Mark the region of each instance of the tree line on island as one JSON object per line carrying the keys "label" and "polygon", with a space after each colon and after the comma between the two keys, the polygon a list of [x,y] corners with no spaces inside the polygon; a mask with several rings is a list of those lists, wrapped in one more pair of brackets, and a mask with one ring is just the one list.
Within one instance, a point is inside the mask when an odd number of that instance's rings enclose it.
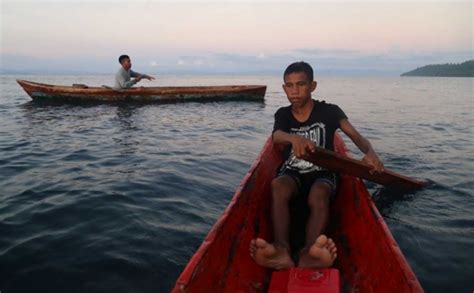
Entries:
{"label": "tree line on island", "polygon": [[474,60],[468,60],[468,61],[461,63],[456,64],[452,63],[442,64],[428,65],[421,67],[417,68],[414,70],[401,74],[401,76],[426,76],[449,77],[474,77]]}

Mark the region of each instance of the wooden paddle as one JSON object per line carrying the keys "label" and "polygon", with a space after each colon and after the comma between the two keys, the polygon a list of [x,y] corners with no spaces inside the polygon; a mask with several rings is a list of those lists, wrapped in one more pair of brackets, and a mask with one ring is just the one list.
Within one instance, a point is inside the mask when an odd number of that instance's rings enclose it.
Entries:
{"label": "wooden paddle", "polygon": [[384,185],[389,186],[399,186],[412,189],[420,188],[426,186],[427,182],[416,180],[385,169],[382,173],[376,174],[372,174],[369,172],[372,168],[361,161],[347,157],[329,150],[318,147],[317,146],[314,152],[306,157],[305,160],[327,169],[341,174],[345,174],[364,179]]}

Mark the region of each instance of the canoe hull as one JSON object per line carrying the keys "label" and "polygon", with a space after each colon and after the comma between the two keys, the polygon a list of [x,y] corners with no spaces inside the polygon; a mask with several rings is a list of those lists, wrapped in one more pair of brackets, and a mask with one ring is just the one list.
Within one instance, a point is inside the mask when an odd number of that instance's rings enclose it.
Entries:
{"label": "canoe hull", "polygon": [[84,88],[77,88],[69,86],[59,86],[32,82],[21,80],[16,80],[33,100],[42,101],[75,102],[159,102],[209,101],[232,100],[264,101],[266,86],[256,86],[248,85],[236,86],[182,87],[140,87],[123,90],[117,90],[109,88],[92,87]]}
{"label": "canoe hull", "polygon": [[[272,271],[259,266],[249,257],[248,247],[250,240],[257,236],[272,241],[270,217],[270,205],[271,195],[270,184],[282,162],[281,152],[269,138],[263,150],[242,182],[224,213],[211,230],[178,279],[172,292],[267,292]],[[343,176],[339,187],[337,196],[331,207],[331,216],[328,234],[334,239],[338,249],[338,258],[334,266],[340,270],[345,292],[423,292],[422,288],[377,209],[363,182],[353,177]],[[345,154],[345,147],[338,135],[335,144],[337,152]]]}

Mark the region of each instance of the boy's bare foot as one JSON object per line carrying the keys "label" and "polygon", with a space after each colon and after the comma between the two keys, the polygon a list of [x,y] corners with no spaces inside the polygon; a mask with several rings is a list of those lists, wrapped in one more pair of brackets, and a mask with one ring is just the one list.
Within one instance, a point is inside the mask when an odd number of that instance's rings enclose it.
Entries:
{"label": "boy's bare foot", "polygon": [[251,240],[249,249],[251,257],[255,260],[256,263],[262,266],[273,269],[280,270],[286,269],[294,266],[293,260],[292,260],[286,247],[271,244],[260,238]]}
{"label": "boy's bare foot", "polygon": [[337,256],[337,249],[332,239],[328,238],[324,235],[320,235],[312,245],[309,249],[305,249],[300,253],[300,257],[298,265],[299,267],[310,268],[326,268],[331,267],[333,263]]}

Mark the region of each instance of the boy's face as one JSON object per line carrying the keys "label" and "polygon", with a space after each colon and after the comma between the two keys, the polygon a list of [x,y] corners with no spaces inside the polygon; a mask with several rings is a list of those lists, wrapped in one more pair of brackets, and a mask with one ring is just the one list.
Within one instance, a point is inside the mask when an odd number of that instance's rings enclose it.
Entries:
{"label": "boy's face", "polygon": [[284,78],[284,83],[283,88],[285,92],[290,103],[297,106],[307,103],[311,98],[311,93],[315,90],[317,85],[315,81],[310,81],[307,76],[304,72],[296,72],[288,74]]}
{"label": "boy's face", "polygon": [[123,60],[122,63],[121,63],[124,69],[129,70],[131,67],[132,66],[131,61],[129,58],[127,58]]}

